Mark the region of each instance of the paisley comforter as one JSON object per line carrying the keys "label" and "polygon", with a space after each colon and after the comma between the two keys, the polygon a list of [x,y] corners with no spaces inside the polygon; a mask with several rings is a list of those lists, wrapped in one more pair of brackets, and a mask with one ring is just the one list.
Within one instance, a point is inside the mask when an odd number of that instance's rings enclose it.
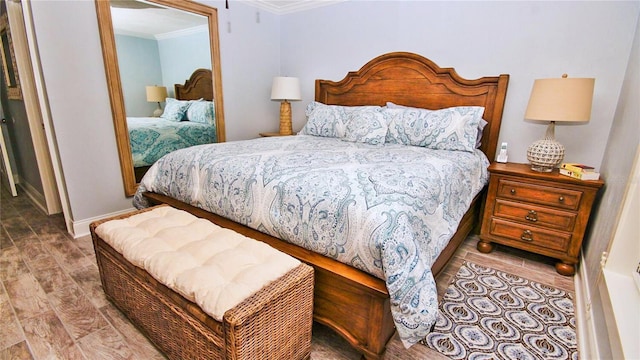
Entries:
{"label": "paisley comforter", "polygon": [[128,117],[127,122],[134,167],[148,166],[152,164],[164,155],[175,150],[191,146],[212,143],[216,142],[216,126],[208,124],[189,121],[170,121],[162,118],[132,117]]}
{"label": "paisley comforter", "polygon": [[474,197],[486,185],[488,160],[478,149],[474,152],[435,150],[420,147],[395,144],[373,145],[330,138],[299,135],[287,137],[275,137],[192,147],[170,153],[154,164],[144,178],[134,198],[134,205],[139,208],[149,206],[141,193],[148,191],[164,194],[360,269],[384,280],[390,294],[392,313],[397,330],[405,346],[410,346],[428,334],[437,317],[437,293],[431,266],[457,229],[458,224]]}

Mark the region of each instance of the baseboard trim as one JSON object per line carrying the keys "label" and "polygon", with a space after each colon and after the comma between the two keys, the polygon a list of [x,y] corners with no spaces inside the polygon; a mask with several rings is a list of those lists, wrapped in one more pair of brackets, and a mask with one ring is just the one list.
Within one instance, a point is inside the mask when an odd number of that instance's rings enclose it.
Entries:
{"label": "baseboard trim", "polygon": [[33,203],[36,207],[40,209],[44,214],[48,214],[47,210],[46,201],[44,195],[42,194],[30,184],[18,176],[19,180],[15,185],[22,189],[27,196]]}
{"label": "baseboard trim", "polygon": [[585,260],[582,254],[581,255],[579,270],[574,276],[574,281],[576,304],[575,315],[576,313],[576,333],[578,345],[579,356],[583,359],[599,359],[599,354],[596,338],[596,334],[594,318],[591,303],[587,281],[588,277],[586,271]]}
{"label": "baseboard trim", "polygon": [[112,217],[131,212],[137,210],[134,208],[130,208],[124,210],[86,219],[76,221],[72,221],[72,228],[73,232],[71,235],[75,238],[77,238],[89,235],[90,233],[89,227],[92,222]]}

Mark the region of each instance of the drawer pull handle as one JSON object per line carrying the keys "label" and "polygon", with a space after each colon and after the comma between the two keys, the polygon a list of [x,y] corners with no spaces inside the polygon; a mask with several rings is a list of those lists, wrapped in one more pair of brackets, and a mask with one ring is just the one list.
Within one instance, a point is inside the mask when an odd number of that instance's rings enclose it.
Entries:
{"label": "drawer pull handle", "polygon": [[564,202],[565,198],[562,196],[560,196],[558,200],[561,202]]}
{"label": "drawer pull handle", "polygon": [[538,220],[537,216],[537,212],[534,210],[530,210],[528,214],[528,215],[525,216],[525,219],[532,222],[537,222]]}
{"label": "drawer pull handle", "polygon": [[529,230],[524,230],[521,236],[521,240],[526,241],[533,241],[532,234],[533,233]]}
{"label": "drawer pull handle", "polygon": [[512,195],[515,195],[516,191],[515,189],[511,189],[510,192]]}

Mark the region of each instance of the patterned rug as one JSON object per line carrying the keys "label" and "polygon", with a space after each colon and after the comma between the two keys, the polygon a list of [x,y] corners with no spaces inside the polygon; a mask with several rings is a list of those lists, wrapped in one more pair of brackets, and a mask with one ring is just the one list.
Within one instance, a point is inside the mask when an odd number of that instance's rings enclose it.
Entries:
{"label": "patterned rug", "polygon": [[516,359],[520,360],[537,359],[578,359],[573,301],[571,296],[567,292],[504,272],[474,264],[470,262],[465,262],[448,288],[440,304],[440,314],[433,331],[423,340],[424,344],[453,359]]}

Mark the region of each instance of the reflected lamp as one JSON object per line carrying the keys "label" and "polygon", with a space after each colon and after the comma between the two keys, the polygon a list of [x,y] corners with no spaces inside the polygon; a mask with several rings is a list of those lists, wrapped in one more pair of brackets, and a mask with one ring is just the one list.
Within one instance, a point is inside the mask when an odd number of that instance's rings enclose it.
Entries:
{"label": "reflected lamp", "polygon": [[301,100],[300,83],[298,78],[294,77],[274,77],[272,87],[271,96],[271,100],[281,100],[280,113],[280,118],[279,135],[292,135],[291,106],[289,101],[294,101]]}
{"label": "reflected lamp", "polygon": [[561,78],[535,79],[525,114],[525,119],[549,122],[544,138],[530,145],[527,151],[527,158],[531,165],[532,170],[540,172],[550,172],[562,162],[565,150],[564,146],[555,140],[555,122],[586,122],[590,120],[595,79],[591,78],[568,78],[565,73]]}
{"label": "reflected lamp", "polygon": [[153,113],[153,117],[158,117],[162,115],[163,111],[160,102],[166,101],[167,95],[167,91],[166,87],[162,86],[146,86],[146,97],[148,102],[157,102],[158,108]]}

